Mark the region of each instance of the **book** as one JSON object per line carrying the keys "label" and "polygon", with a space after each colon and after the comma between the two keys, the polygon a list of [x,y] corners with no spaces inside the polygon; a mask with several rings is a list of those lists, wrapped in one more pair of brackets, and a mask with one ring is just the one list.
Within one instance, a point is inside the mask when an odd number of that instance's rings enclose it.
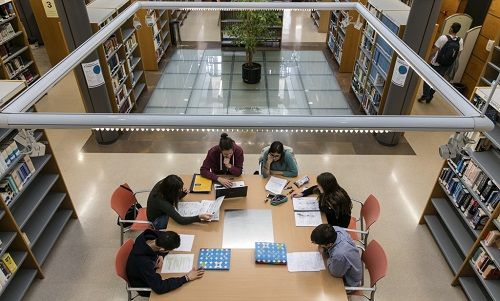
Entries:
{"label": "book", "polygon": [[208,193],[211,191],[212,187],[212,180],[203,177],[199,174],[194,174],[192,180],[191,184],[190,191],[194,193]]}
{"label": "book", "polygon": [[484,240],[485,245],[489,247],[497,247],[498,249],[498,246],[496,246],[496,242],[500,241],[500,231],[498,230],[492,230],[491,232],[490,230]]}
{"label": "book", "polygon": [[258,242],[257,242],[255,242],[255,263],[274,264],[279,264],[286,265],[287,261],[287,252],[286,245],[283,243]]}
{"label": "book", "polygon": [[13,273],[17,270],[17,266],[15,262],[9,253],[5,253],[1,258],[2,261],[10,272]]}
{"label": "book", "polygon": [[1,261],[0,262],[0,273],[1,273],[8,279],[12,274],[8,269],[5,264]]}
{"label": "book", "polygon": [[205,248],[201,248],[198,259],[198,267],[207,270],[230,270],[231,249],[225,249]]}

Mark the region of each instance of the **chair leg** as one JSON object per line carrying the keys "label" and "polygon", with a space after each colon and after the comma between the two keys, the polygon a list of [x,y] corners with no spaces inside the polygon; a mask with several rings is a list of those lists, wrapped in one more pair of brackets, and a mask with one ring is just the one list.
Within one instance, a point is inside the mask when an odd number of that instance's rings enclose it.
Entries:
{"label": "chair leg", "polygon": [[120,246],[124,245],[123,244],[123,238],[124,240],[123,236],[124,236],[123,226],[124,225],[120,224]]}
{"label": "chair leg", "polygon": [[128,300],[129,301],[131,301],[132,300],[132,296],[131,291],[127,290]]}

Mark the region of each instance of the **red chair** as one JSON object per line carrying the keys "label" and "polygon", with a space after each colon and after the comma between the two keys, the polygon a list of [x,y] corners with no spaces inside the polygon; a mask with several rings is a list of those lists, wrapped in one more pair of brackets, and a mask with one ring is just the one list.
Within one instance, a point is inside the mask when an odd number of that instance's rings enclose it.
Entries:
{"label": "red chair", "polygon": [[359,219],[360,225],[360,229],[356,229],[356,221],[353,221],[353,218],[351,218],[351,222],[346,230],[350,233],[354,240],[353,234],[360,234],[362,239],[355,239],[361,242],[365,246],[367,245],[369,232],[371,226],[379,219],[380,215],[380,204],[378,200],[374,195],[370,194],[364,203],[356,200],[352,200],[360,204],[361,204],[360,215]]}
{"label": "red chair", "polygon": [[132,292],[147,291],[151,292],[151,288],[144,288],[130,287],[128,282],[128,278],[126,272],[126,265],[131,251],[134,243],[133,239],[128,239],[119,249],[116,254],[115,263],[116,274],[120,277],[125,280],[126,284],[126,288],[128,296],[128,301],[132,301]]}
{"label": "red chair", "polygon": [[[374,240],[372,240],[363,252],[361,259],[365,266],[368,270],[370,278],[370,287],[345,287],[346,291],[353,295],[360,295],[371,301],[373,301],[375,295],[377,282],[385,276],[387,272],[388,265],[387,258],[385,252],[378,242]],[[368,292],[371,294],[369,296],[365,296],[364,292]]]}
{"label": "red chair", "polygon": [[[153,224],[147,219],[146,208],[140,208],[137,213],[134,219],[126,219],[126,215],[128,210],[134,205],[138,203],[136,196],[137,193],[149,192],[147,191],[140,191],[135,193],[130,189],[129,185],[125,183],[125,184],[119,186],[113,193],[111,197],[111,207],[118,215],[118,222],[120,226],[120,245],[123,244],[123,237],[125,232],[132,231],[143,231],[149,228],[154,228]],[[132,225],[126,227],[123,223],[132,223]]]}

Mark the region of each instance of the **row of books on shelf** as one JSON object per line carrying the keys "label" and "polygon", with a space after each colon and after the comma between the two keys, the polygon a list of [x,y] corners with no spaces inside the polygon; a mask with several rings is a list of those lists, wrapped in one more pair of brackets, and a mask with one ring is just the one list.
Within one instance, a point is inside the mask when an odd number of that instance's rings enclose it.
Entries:
{"label": "row of books on shelf", "polygon": [[17,75],[15,79],[25,80],[28,84],[31,84],[34,80],[36,76],[37,75],[30,70],[28,69],[24,71]]}
{"label": "row of books on shelf", "polygon": [[130,38],[125,41],[126,52],[129,53],[136,47],[137,43],[136,37],[133,33]]}
{"label": "row of books on shelf", "polygon": [[482,248],[478,248],[478,250],[473,258],[474,268],[476,269],[483,279],[488,280],[495,280],[500,278],[500,272],[499,268],[495,265],[493,260],[487,252]]}
{"label": "row of books on shelf", "polygon": [[489,231],[484,240],[484,244],[488,247],[492,247],[498,249],[500,249],[500,231],[498,230],[491,230],[493,231]]}
{"label": "row of books on shelf", "polygon": [[13,27],[11,23],[7,23],[0,26],[0,42],[3,42],[7,40],[13,36],[16,32]]}
{"label": "row of books on shelf", "polygon": [[4,142],[0,144],[0,173],[3,173],[15,160],[17,158],[20,156],[20,151],[17,144],[14,140],[12,140],[8,142]]}
{"label": "row of books on shelf", "polygon": [[118,69],[111,79],[112,86],[115,93],[119,92],[120,88],[126,79],[127,76],[126,75],[125,67],[123,64],[119,66]]}
{"label": "row of books on shelf", "polygon": [[114,34],[111,36],[102,44],[103,46],[106,57],[107,57],[116,49],[120,46],[120,45],[117,38],[115,34]]}
{"label": "row of books on shelf", "polygon": [[19,50],[19,47],[17,47],[10,41],[2,45],[0,45],[0,57],[4,60],[9,56]]}
{"label": "row of books on shelf", "polygon": [[110,72],[113,73],[115,72],[117,67],[120,65],[121,61],[117,53],[116,53],[107,59],[109,60],[107,61]]}
{"label": "row of books on shelf", "polygon": [[25,155],[21,161],[15,165],[11,172],[4,177],[0,182],[0,195],[6,204],[10,205],[15,196],[21,191],[27,181],[35,171],[35,168],[29,156]]}
{"label": "row of books on shelf", "polygon": [[9,1],[0,5],[0,15],[1,19],[7,19],[15,15],[15,11],[12,2]]}
{"label": "row of books on shelf", "polygon": [[23,60],[22,56],[17,56],[8,62],[4,64],[8,73],[9,77],[12,78],[20,69],[24,68],[25,64],[24,60]]}
{"label": "row of books on shelf", "polygon": [[[444,168],[439,177],[442,185],[451,197],[451,200],[456,207],[461,211],[469,222],[473,229],[477,230],[481,230],[484,226],[489,218],[488,214],[484,211],[479,202],[470,192],[465,185],[462,184],[451,168]],[[500,198],[498,191],[492,194],[489,199],[482,203],[486,205],[489,211],[497,205]]]}
{"label": "row of books on shelf", "polygon": [[14,274],[17,269],[17,265],[10,254],[9,253],[5,253],[1,258],[0,263],[0,289],[2,289],[6,284],[10,277]]}

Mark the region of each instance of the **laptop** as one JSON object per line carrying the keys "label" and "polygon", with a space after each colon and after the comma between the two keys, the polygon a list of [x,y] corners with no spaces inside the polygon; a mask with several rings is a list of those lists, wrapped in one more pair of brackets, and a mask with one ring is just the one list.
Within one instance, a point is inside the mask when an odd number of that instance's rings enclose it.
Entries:
{"label": "laptop", "polygon": [[225,187],[219,184],[214,184],[215,191],[216,195],[216,198],[223,196],[227,199],[228,198],[246,197],[247,196],[248,186],[244,186],[238,185],[234,187],[228,188]]}

